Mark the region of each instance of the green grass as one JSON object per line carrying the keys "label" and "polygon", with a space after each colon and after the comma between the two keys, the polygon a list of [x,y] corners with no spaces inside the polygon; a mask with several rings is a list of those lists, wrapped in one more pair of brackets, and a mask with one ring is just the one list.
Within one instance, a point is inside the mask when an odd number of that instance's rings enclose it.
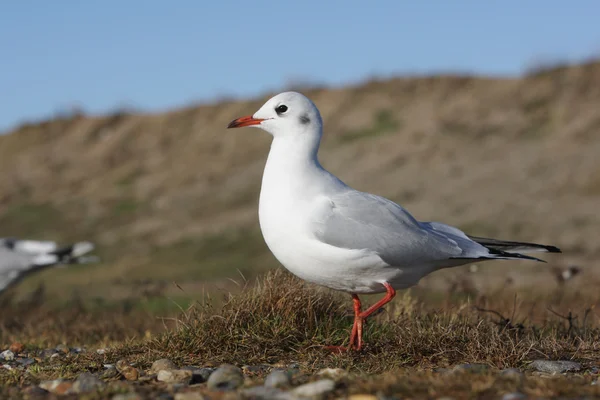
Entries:
{"label": "green grass", "polygon": [[348,131],[339,138],[343,142],[348,142],[368,138],[372,138],[396,132],[401,128],[401,124],[396,120],[391,110],[380,110],[374,117],[372,126],[368,128]]}

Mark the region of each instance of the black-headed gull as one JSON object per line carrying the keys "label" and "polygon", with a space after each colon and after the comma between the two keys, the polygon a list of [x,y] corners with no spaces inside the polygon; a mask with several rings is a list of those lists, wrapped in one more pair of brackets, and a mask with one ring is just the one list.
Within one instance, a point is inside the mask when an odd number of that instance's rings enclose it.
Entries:
{"label": "black-headed gull", "polygon": [[[271,134],[273,139],[263,175],[259,204],[259,220],[262,233],[268,247],[285,268],[304,280],[352,295],[355,315],[348,349],[362,349],[363,321],[395,297],[396,290],[413,286],[423,277],[439,269],[463,265],[484,260],[505,259],[518,259],[541,260],[516,252],[561,252],[557,247],[468,236],[457,228],[437,222],[419,222],[401,206],[385,198],[352,189],[320,165],[317,155],[322,135],[322,120],[318,109],[310,99],[297,92],[285,92],[270,98],[254,115],[238,118],[229,124],[227,128],[258,127]],[[386,296],[363,312],[358,294],[384,293]]]}
{"label": "black-headed gull", "polygon": [[89,242],[78,242],[68,246],[63,247],[59,247],[56,242],[50,241],[24,240],[15,238],[0,238],[0,293],[16,283],[27,275],[56,265],[89,263],[98,261],[98,257],[88,256],[83,256],[92,251],[95,246]]}

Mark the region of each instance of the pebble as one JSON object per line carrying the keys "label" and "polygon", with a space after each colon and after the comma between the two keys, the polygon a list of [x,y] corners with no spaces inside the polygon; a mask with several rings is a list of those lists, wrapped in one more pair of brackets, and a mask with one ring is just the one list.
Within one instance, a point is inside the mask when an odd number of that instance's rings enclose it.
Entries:
{"label": "pebble", "polygon": [[519,392],[511,392],[513,393],[508,393],[502,396],[502,400],[520,400],[525,399],[528,397],[524,394]]}
{"label": "pebble", "polygon": [[161,359],[154,361],[150,369],[150,372],[158,374],[159,371],[164,370],[174,370],[178,368],[176,366],[171,360],[167,359]]}
{"label": "pebble", "polygon": [[20,358],[16,360],[17,363],[23,366],[27,366],[35,363],[35,360],[31,358]]}
{"label": "pebble", "polygon": [[126,366],[120,371],[119,371],[125,378],[126,379],[130,381],[134,381],[138,380],[140,374],[138,370],[134,367],[130,366]]}
{"label": "pebble", "polygon": [[60,379],[55,379],[57,380],[44,381],[39,384],[39,387],[51,393],[60,395],[72,393],[73,382],[71,382]]}
{"label": "pebble", "polygon": [[288,386],[291,384],[291,380],[289,374],[282,370],[274,370],[268,374],[263,385],[268,388],[274,388]]}
{"label": "pebble", "polygon": [[14,352],[9,349],[10,350],[6,350],[1,353],[0,354],[0,359],[2,359],[6,361],[10,361],[14,360],[15,356]]}
{"label": "pebble", "polygon": [[330,379],[323,379],[313,382],[309,383],[299,386],[292,390],[292,394],[296,396],[303,397],[313,397],[322,396],[334,390],[335,388],[335,382]]}
{"label": "pebble", "polygon": [[255,386],[255,387],[244,389],[241,393],[244,398],[255,400],[290,400],[295,399],[295,397],[286,392],[276,388],[271,387],[259,386]]}
{"label": "pebble", "polygon": [[107,351],[107,349],[103,348],[99,348],[101,349],[97,349],[96,352],[96,353],[100,355],[104,355]]}
{"label": "pebble", "polygon": [[326,368],[319,370],[316,374],[316,375],[326,377],[333,379],[339,379],[348,375],[347,371],[343,369],[339,368]]}
{"label": "pebble", "polygon": [[7,370],[12,370],[13,368],[8,364],[3,364],[2,367],[3,368]]}
{"label": "pebble", "polygon": [[60,344],[55,348],[57,352],[65,354],[68,354],[70,351],[69,347],[63,344]]}
{"label": "pebble", "polygon": [[57,352],[55,349],[45,349],[40,352],[40,357],[43,358],[49,358],[53,356],[53,355],[58,353]]}
{"label": "pebble", "polygon": [[539,372],[550,373],[552,374],[578,371],[582,369],[582,365],[576,362],[560,360],[561,361],[541,360],[535,360],[528,366],[531,368]]}
{"label": "pebble", "polygon": [[181,393],[176,393],[174,397],[174,400],[204,400],[205,398],[201,393],[197,392],[179,392]]}
{"label": "pebble", "polygon": [[119,373],[115,367],[116,366],[111,365],[107,367],[105,365],[105,369],[100,373],[100,378],[104,379],[108,379],[116,377]]}
{"label": "pebble", "polygon": [[243,385],[244,379],[241,369],[235,366],[227,364],[224,364],[215,370],[210,376],[207,381],[207,387],[211,390],[220,390],[222,391],[233,390]]}
{"label": "pebble", "polygon": [[142,400],[142,397],[136,393],[129,393],[125,394],[118,394],[114,396],[113,396],[111,400]]}
{"label": "pebble", "polygon": [[73,384],[72,390],[76,393],[82,393],[91,392],[102,388],[106,386],[104,382],[94,375],[88,372],[86,372],[79,375]]}
{"label": "pebble", "polygon": [[179,370],[175,369],[169,370],[162,369],[158,372],[156,380],[167,383],[186,383],[188,384],[192,381],[193,371],[184,369]]}
{"label": "pebble", "polygon": [[24,350],[24,346],[22,343],[18,342],[14,342],[10,345],[9,350],[11,351],[15,354],[19,354],[20,353]]}

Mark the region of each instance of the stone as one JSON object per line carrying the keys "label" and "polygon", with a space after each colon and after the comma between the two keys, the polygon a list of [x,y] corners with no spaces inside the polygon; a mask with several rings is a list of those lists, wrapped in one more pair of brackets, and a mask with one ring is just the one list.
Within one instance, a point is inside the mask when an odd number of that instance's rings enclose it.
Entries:
{"label": "stone", "polygon": [[139,370],[134,367],[130,366],[126,366],[120,371],[121,374],[126,380],[131,381],[137,381],[140,375]]}
{"label": "stone", "polygon": [[207,381],[207,385],[208,389],[213,390],[226,391],[236,389],[244,384],[244,378],[241,369],[235,366],[227,364],[224,364],[215,370],[210,376]]}
{"label": "stone", "polygon": [[291,380],[289,374],[284,371],[280,370],[274,370],[268,374],[265,380],[264,385],[265,387],[272,388],[283,387],[291,385]]}
{"label": "stone", "polygon": [[104,382],[94,375],[88,372],[80,374],[77,378],[73,384],[72,389],[74,393],[85,393],[95,391],[103,388],[107,385]]}
{"label": "stone", "polygon": [[204,400],[205,398],[201,393],[197,392],[193,392],[189,391],[191,392],[180,392],[175,394],[174,399],[175,400]]}
{"label": "stone", "polygon": [[319,370],[316,375],[328,378],[335,379],[339,379],[348,375],[347,371],[343,369],[339,368],[326,368]]}
{"label": "stone", "polygon": [[118,394],[114,396],[113,396],[111,400],[142,400],[142,397],[136,393],[134,392],[135,393]]}
{"label": "stone", "polygon": [[323,379],[317,381],[301,385],[292,390],[291,393],[296,396],[301,397],[316,397],[323,396],[328,393],[333,391],[335,388],[335,382],[330,379]]}
{"label": "stone", "polygon": [[55,379],[57,380],[44,381],[39,384],[39,387],[51,393],[61,395],[72,393],[72,389],[73,383],[71,382],[60,379]]}
{"label": "stone", "polygon": [[569,372],[573,372],[580,371],[582,368],[581,364],[573,361],[569,361],[561,360],[557,361],[545,360],[534,360],[528,367],[539,372],[553,374]]}
{"label": "stone", "polygon": [[105,366],[105,369],[99,374],[100,378],[104,379],[108,379],[116,377],[119,373],[115,367],[111,365],[108,367]]}
{"label": "stone", "polygon": [[15,354],[19,354],[20,353],[24,350],[24,346],[22,343],[18,342],[14,342],[10,345],[9,350],[11,351]]}
{"label": "stone", "polygon": [[70,351],[69,347],[63,344],[59,344],[55,349],[57,350],[57,352],[65,354],[68,354]]}
{"label": "stone", "polygon": [[508,393],[502,396],[502,400],[520,400],[527,399],[527,397],[525,394],[518,392],[511,392],[513,393]]}
{"label": "stone", "polygon": [[176,366],[171,360],[167,359],[160,359],[155,361],[154,361],[150,369],[150,372],[153,373],[158,374],[159,371],[164,370],[174,370],[178,368]]}
{"label": "stone", "polygon": [[157,376],[157,380],[162,382],[169,383],[184,383],[188,384],[192,381],[193,371],[184,369],[178,370],[177,369],[167,370],[163,369],[158,372]]}
{"label": "stone", "polygon": [[241,391],[242,397],[249,399],[256,400],[293,400],[295,397],[286,392],[273,387],[257,386],[251,388],[245,389]]}
{"label": "stone", "polygon": [[10,350],[6,350],[0,353],[0,359],[7,361],[11,361],[14,360],[15,356],[14,352],[9,349]]}
{"label": "stone", "polygon": [[23,366],[27,366],[31,365],[35,363],[35,360],[31,358],[20,358],[16,360],[17,363]]}

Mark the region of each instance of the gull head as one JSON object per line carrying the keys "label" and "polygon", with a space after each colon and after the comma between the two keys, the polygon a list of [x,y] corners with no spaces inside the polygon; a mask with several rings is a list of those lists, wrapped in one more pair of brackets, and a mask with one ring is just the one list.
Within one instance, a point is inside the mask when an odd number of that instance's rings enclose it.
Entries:
{"label": "gull head", "polygon": [[285,92],[277,95],[268,100],[259,110],[252,115],[238,118],[232,121],[227,128],[235,128],[248,126],[261,128],[275,137],[302,135],[310,134],[320,136],[322,129],[322,120],[319,111],[312,101],[305,96],[297,92]]}

